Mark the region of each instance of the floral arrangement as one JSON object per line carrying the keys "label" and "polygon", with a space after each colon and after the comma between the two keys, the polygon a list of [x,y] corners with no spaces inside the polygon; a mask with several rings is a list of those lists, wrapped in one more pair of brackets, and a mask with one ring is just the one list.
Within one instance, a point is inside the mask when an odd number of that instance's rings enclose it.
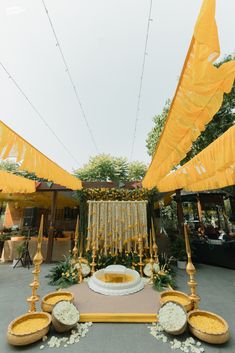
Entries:
{"label": "floral arrangement", "polygon": [[45,277],[49,278],[49,284],[52,285],[56,286],[59,288],[65,288],[72,285],[77,283],[78,281],[78,271],[76,267],[72,264],[72,256],[70,255],[67,257],[65,257],[65,260],[60,262],[50,270],[48,275]]}
{"label": "floral arrangement", "polygon": [[159,254],[159,270],[158,272],[154,274],[153,283],[153,288],[159,291],[163,291],[165,287],[169,287],[175,289],[175,278],[174,280],[175,275],[174,270],[172,266],[175,260],[172,256],[168,257],[166,253],[162,253],[164,254]]}
{"label": "floral arrangement", "polygon": [[[45,276],[50,279],[49,280],[48,284],[55,286],[58,288],[65,288],[74,284],[78,284],[78,266],[75,264],[73,264],[73,258],[70,254],[67,258],[65,255],[65,260],[60,262],[50,270],[48,275]],[[139,265],[138,267],[139,258],[138,254],[133,252],[129,253],[125,253],[124,250],[122,254],[118,253],[116,256],[110,255],[112,254],[105,255],[101,252],[97,253],[96,262],[96,270],[104,268],[110,265],[115,264],[124,265],[125,267],[134,269],[139,272]],[[86,254],[86,259],[88,260],[88,264],[92,262],[92,252],[88,251]]]}
{"label": "floral arrangement", "polygon": [[[76,265],[72,260],[73,258],[71,254],[51,269],[46,277],[49,278],[49,284],[52,285],[57,286],[57,288],[65,288],[74,284],[78,284],[78,269]],[[111,254],[106,255],[102,252],[97,253],[96,262],[96,270],[101,269],[113,264],[117,264],[125,266],[125,267],[134,269],[139,272],[139,265],[138,267],[139,258],[138,254],[134,252],[128,253],[127,254],[124,250],[122,254],[119,253],[114,256]],[[175,288],[174,271],[172,267],[173,257],[169,257],[164,253],[159,255],[159,271],[154,274],[154,279],[153,288],[161,292],[165,287]],[[88,251],[86,254],[86,259],[88,260],[88,264],[92,262],[92,252]],[[146,260],[145,255],[142,261]]]}
{"label": "floral arrangement", "polygon": [[[114,256],[111,254],[105,255],[105,254],[101,252],[97,253],[96,262],[96,270],[102,269],[110,265],[116,264],[125,266],[125,267],[134,269],[139,272],[139,265],[138,267],[139,258],[138,254],[133,252],[127,253],[124,250],[122,253],[118,253],[118,254]],[[86,257],[89,263],[90,262],[92,261],[91,255],[92,257],[92,252],[88,250]]]}
{"label": "floral arrangement", "polygon": [[153,288],[157,290],[158,291],[163,291],[166,287],[175,289],[175,281],[172,275],[166,271],[160,271],[154,275],[153,284]]}
{"label": "floral arrangement", "polygon": [[89,189],[84,189],[77,191],[77,196],[79,199],[94,200],[103,200],[103,201],[107,200],[134,201],[148,200],[153,198],[159,194],[159,192],[155,189],[149,190],[141,188],[135,189],[118,189],[112,188],[108,189],[104,188],[97,188],[91,189],[87,188]]}

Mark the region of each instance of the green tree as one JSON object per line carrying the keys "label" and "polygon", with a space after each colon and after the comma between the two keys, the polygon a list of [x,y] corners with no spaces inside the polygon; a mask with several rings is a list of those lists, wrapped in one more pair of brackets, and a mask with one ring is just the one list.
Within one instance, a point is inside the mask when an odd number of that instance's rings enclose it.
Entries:
{"label": "green tree", "polygon": [[0,161],[0,170],[3,170],[16,175],[24,177],[28,179],[37,181],[41,182],[45,181],[46,182],[47,180],[42,178],[38,178],[34,173],[30,173],[26,171],[22,170],[19,170],[19,164],[11,161],[5,160],[7,161]]}
{"label": "green tree", "polygon": [[150,132],[149,132],[147,137],[146,142],[147,151],[150,156],[153,156],[154,153],[161,134],[167,117],[169,110],[171,102],[169,98],[165,103],[162,113],[159,114],[153,117],[154,126]]}
{"label": "green tree", "polygon": [[[188,153],[186,157],[180,164],[183,164],[192,158],[198,153],[208,146],[212,142],[222,134],[230,127],[235,123],[235,113],[234,109],[235,105],[235,83],[230,93],[224,95],[223,102],[220,110],[216,113],[214,117],[206,127],[206,129],[201,134],[195,142],[193,143],[192,148]],[[165,105],[162,113],[158,115],[153,118],[154,124],[153,128],[148,135],[146,141],[146,145],[149,155],[153,156],[155,149],[160,137],[164,124],[166,120],[170,105],[170,101],[168,100]],[[217,68],[224,63],[233,59],[231,55],[225,57],[222,61],[216,64]]]}
{"label": "green tree", "polygon": [[136,161],[134,161],[128,164],[128,180],[130,181],[141,180],[144,176],[146,174],[147,168],[146,164],[145,164],[142,162]]}
{"label": "green tree", "polygon": [[146,171],[146,167],[143,163],[139,162],[133,162],[128,164],[127,159],[122,157],[114,157],[110,155],[105,154],[101,154],[90,158],[89,162],[79,169],[74,171],[74,174],[82,180],[85,181],[107,181],[124,182],[130,180],[141,180]]}
{"label": "green tree", "polygon": [[15,173],[17,171],[18,167],[19,167],[17,163],[8,161],[0,161],[0,170],[3,170],[8,172]]}

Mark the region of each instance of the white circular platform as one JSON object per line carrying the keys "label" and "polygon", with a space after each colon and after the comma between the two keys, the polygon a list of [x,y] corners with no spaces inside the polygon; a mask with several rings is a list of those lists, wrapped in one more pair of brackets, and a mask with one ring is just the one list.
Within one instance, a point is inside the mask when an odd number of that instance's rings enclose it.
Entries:
{"label": "white circular platform", "polygon": [[[144,283],[138,272],[134,270],[126,268],[125,266],[117,265],[111,265],[104,269],[99,270],[95,272],[91,278],[88,283],[89,288],[98,293],[111,296],[118,296],[131,294],[139,291],[144,288]],[[100,278],[104,278],[105,274],[118,274],[122,275],[125,274],[130,279],[125,282],[116,283],[112,282],[106,282]]]}

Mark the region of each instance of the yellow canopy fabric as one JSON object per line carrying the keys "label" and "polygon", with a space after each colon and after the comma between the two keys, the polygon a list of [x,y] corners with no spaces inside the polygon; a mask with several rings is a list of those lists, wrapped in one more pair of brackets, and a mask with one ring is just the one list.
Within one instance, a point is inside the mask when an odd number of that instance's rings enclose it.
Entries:
{"label": "yellow canopy fabric", "polygon": [[36,185],[35,181],[27,179],[23,177],[14,175],[9,173],[2,170],[0,170],[0,191],[4,193],[32,193],[36,191]]}
{"label": "yellow canopy fabric", "polygon": [[189,191],[198,191],[216,189],[235,184],[235,126],[233,126],[192,159],[184,165],[164,178],[158,183],[158,187],[161,192],[165,192],[182,188]]}
{"label": "yellow canopy fabric", "polygon": [[158,182],[169,173],[171,169],[177,165],[186,155],[191,148],[192,144],[197,138],[219,109],[222,103],[224,92],[228,93],[231,90],[235,75],[235,61],[226,62],[218,68],[213,65],[213,61],[219,56],[220,52],[216,22],[215,21],[215,0],[204,0],[194,31],[193,37],[183,68],[173,101],[162,133],[153,158],[149,168],[142,182],[143,187],[150,189],[157,186]]}
{"label": "yellow canopy fabric", "polygon": [[16,157],[16,162],[20,162],[20,166],[19,169],[28,171],[29,172],[35,173],[37,177],[46,179],[53,182],[71,189],[73,190],[77,190],[82,188],[81,180],[73,176],[69,173],[60,167],[35,148],[11,129],[0,120],[0,159],[4,160],[10,157]]}
{"label": "yellow canopy fabric", "polygon": [[[38,207],[51,209],[52,197],[52,192],[37,192],[24,194],[22,193],[15,193],[13,194],[4,192],[0,192],[0,201],[10,202],[14,202],[18,204],[18,206],[22,208],[25,207]],[[74,199],[70,196],[71,197],[65,195],[60,192],[58,192],[57,203],[56,201],[57,208],[72,207],[70,208],[77,207],[78,205],[78,201]]]}

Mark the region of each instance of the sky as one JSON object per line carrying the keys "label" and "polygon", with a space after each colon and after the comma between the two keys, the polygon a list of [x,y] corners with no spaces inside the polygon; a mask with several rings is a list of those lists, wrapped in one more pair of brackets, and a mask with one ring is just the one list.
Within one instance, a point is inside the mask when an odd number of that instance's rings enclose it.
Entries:
{"label": "sky", "polygon": [[[150,4],[150,0],[44,0],[52,21],[88,122],[98,148],[95,148],[69,80],[41,0],[0,0],[0,61],[16,81],[46,122],[67,148],[62,146],[48,128],[39,118],[27,101],[17,89],[0,65],[0,119],[37,148],[62,167],[69,171],[83,166],[90,158],[98,153],[103,153],[130,158],[135,122],[147,26]],[[173,97],[191,39],[195,23],[203,0],[152,0],[152,9],[139,114],[132,160],[150,162],[146,147],[146,136],[153,126],[152,117],[161,112],[166,100]],[[216,14],[221,50],[221,57],[235,52],[235,31],[234,22],[235,0],[217,0]]]}

